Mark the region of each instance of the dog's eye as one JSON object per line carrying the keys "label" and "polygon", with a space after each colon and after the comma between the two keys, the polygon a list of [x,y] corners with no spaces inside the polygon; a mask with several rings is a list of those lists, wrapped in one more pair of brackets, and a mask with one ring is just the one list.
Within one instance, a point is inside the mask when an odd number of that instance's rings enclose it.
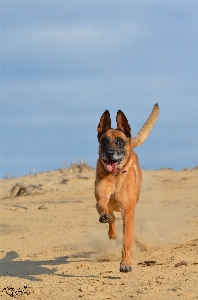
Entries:
{"label": "dog's eye", "polygon": [[116,138],[115,140],[115,144],[118,146],[124,146],[125,145],[125,141],[121,138]]}
{"label": "dog's eye", "polygon": [[104,137],[103,139],[102,137],[102,141],[101,139],[102,144],[107,145],[109,142],[109,138],[108,137]]}

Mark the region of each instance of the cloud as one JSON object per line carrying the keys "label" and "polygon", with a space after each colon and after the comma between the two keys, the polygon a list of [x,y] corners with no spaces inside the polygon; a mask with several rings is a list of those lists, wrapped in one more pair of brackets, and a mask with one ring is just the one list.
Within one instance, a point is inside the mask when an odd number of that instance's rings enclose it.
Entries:
{"label": "cloud", "polygon": [[19,80],[17,79],[3,83],[1,92],[2,99],[6,99],[9,105],[17,101],[18,105],[26,103],[35,107],[38,106],[47,109],[52,102],[59,109],[65,107],[69,108],[74,107],[91,107],[97,105],[99,108],[108,102],[111,103],[120,99],[124,103],[129,104],[130,101],[136,101],[136,107],[141,107],[141,102],[149,104],[160,101],[160,99],[165,99],[165,106],[172,105],[180,100],[180,105],[188,99],[190,101],[196,98],[196,77],[182,78],[168,72],[150,72],[152,71],[133,74],[117,75],[113,76],[109,75],[97,77],[97,73],[94,77],[45,79],[29,80]]}
{"label": "cloud", "polygon": [[[61,53],[64,54],[71,54],[69,52],[76,49],[76,47],[87,48],[93,49],[93,45],[95,45],[94,49],[96,52],[96,46],[97,40],[99,40],[112,45],[114,40],[118,40],[118,36],[114,33],[107,30],[103,30],[99,28],[94,28],[94,26],[77,26],[70,28],[58,27],[55,25],[49,25],[46,27],[39,27],[35,26],[34,28],[18,28],[15,30],[9,28],[9,30],[3,32],[2,39],[4,43],[2,53],[3,57],[15,57],[23,55],[30,57],[34,56],[39,58],[41,55],[43,59],[45,59],[44,54],[48,57],[52,55],[55,56]],[[78,55],[80,54],[78,51]]]}
{"label": "cloud", "polygon": [[54,113],[52,112],[48,113],[42,112],[30,115],[31,116],[22,116],[24,117],[16,116],[11,116],[3,117],[1,121],[1,126],[10,127],[27,127],[29,126],[38,127],[58,126],[56,127],[63,126],[72,126],[79,127],[77,126],[85,127],[90,125],[88,124],[93,123],[93,121],[94,117],[89,115],[69,114],[65,111],[65,113]]}
{"label": "cloud", "polygon": [[[59,162],[63,159],[57,156],[54,157],[50,156],[35,157],[15,155],[16,156],[7,156],[9,157],[4,156],[4,160],[3,164],[5,165],[7,164],[11,165],[15,165],[19,166],[21,165],[25,166],[28,164],[35,165],[39,165],[53,163],[61,163]],[[29,169],[28,171],[30,171]]]}

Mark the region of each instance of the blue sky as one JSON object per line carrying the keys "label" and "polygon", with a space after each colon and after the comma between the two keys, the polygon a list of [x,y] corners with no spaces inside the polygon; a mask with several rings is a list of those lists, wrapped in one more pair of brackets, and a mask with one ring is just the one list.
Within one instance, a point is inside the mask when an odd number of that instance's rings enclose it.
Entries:
{"label": "blue sky", "polygon": [[134,136],[145,122],[154,104],[158,102],[160,109],[160,116],[150,136],[142,146],[136,148],[141,167],[145,169],[158,169],[164,167],[171,167],[178,170],[198,166],[198,1],[148,1],[93,1],[11,1],[0,1],[1,24],[0,31],[1,57],[1,144],[1,162],[0,177],[27,174],[34,169],[38,172],[61,168],[64,164],[68,166],[72,161],[78,162],[80,158],[95,168],[98,150],[96,131],[100,116],[106,109],[110,110],[113,125],[115,128],[115,118],[118,108],[122,110],[128,118]]}

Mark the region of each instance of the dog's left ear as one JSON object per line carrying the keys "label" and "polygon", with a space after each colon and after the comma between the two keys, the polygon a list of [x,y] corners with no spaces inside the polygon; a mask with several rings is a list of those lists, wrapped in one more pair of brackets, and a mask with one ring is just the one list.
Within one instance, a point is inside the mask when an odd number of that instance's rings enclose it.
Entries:
{"label": "dog's left ear", "polygon": [[111,128],[111,123],[110,114],[108,110],[106,110],[102,115],[100,119],[100,121],[97,128],[98,134],[98,139],[100,138],[102,134]]}
{"label": "dog's left ear", "polygon": [[116,118],[117,125],[117,129],[122,131],[127,137],[131,137],[131,129],[127,119],[123,112],[120,110],[118,110]]}

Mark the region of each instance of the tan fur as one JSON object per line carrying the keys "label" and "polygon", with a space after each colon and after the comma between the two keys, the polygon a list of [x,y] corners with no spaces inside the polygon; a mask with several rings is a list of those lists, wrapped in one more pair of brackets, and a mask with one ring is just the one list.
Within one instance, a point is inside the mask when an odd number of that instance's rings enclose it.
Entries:
{"label": "tan fur", "polygon": [[[136,140],[130,137],[130,127],[126,118],[122,112],[118,110],[117,119],[117,129],[111,129],[111,122],[109,112],[107,111],[102,115],[97,130],[98,130],[99,146],[99,158],[97,162],[95,186],[96,207],[100,216],[105,214],[110,218],[108,222],[109,224],[109,229],[108,234],[110,239],[116,239],[115,217],[112,211],[121,212],[123,223],[123,238],[122,259],[120,265],[120,272],[127,272],[131,271],[131,250],[134,226],[134,218],[135,206],[139,198],[142,177],[142,173],[138,162],[138,158],[136,154],[132,149],[135,145],[141,145],[149,134],[156,121],[159,110],[158,105],[155,105],[151,114],[139,133],[135,138]],[[125,144],[124,148],[125,152],[124,158],[118,166],[118,170],[122,170],[124,167],[124,172],[117,174],[113,174],[108,171],[102,158],[101,140],[105,135],[110,141],[110,146],[113,148],[117,147],[114,142],[115,138],[121,138],[124,140]]]}
{"label": "tan fur", "polygon": [[150,133],[156,122],[159,114],[159,107],[157,103],[154,106],[152,111],[149,117],[137,135],[133,138],[132,139],[132,148],[135,148],[136,146],[140,146],[146,139]]}

